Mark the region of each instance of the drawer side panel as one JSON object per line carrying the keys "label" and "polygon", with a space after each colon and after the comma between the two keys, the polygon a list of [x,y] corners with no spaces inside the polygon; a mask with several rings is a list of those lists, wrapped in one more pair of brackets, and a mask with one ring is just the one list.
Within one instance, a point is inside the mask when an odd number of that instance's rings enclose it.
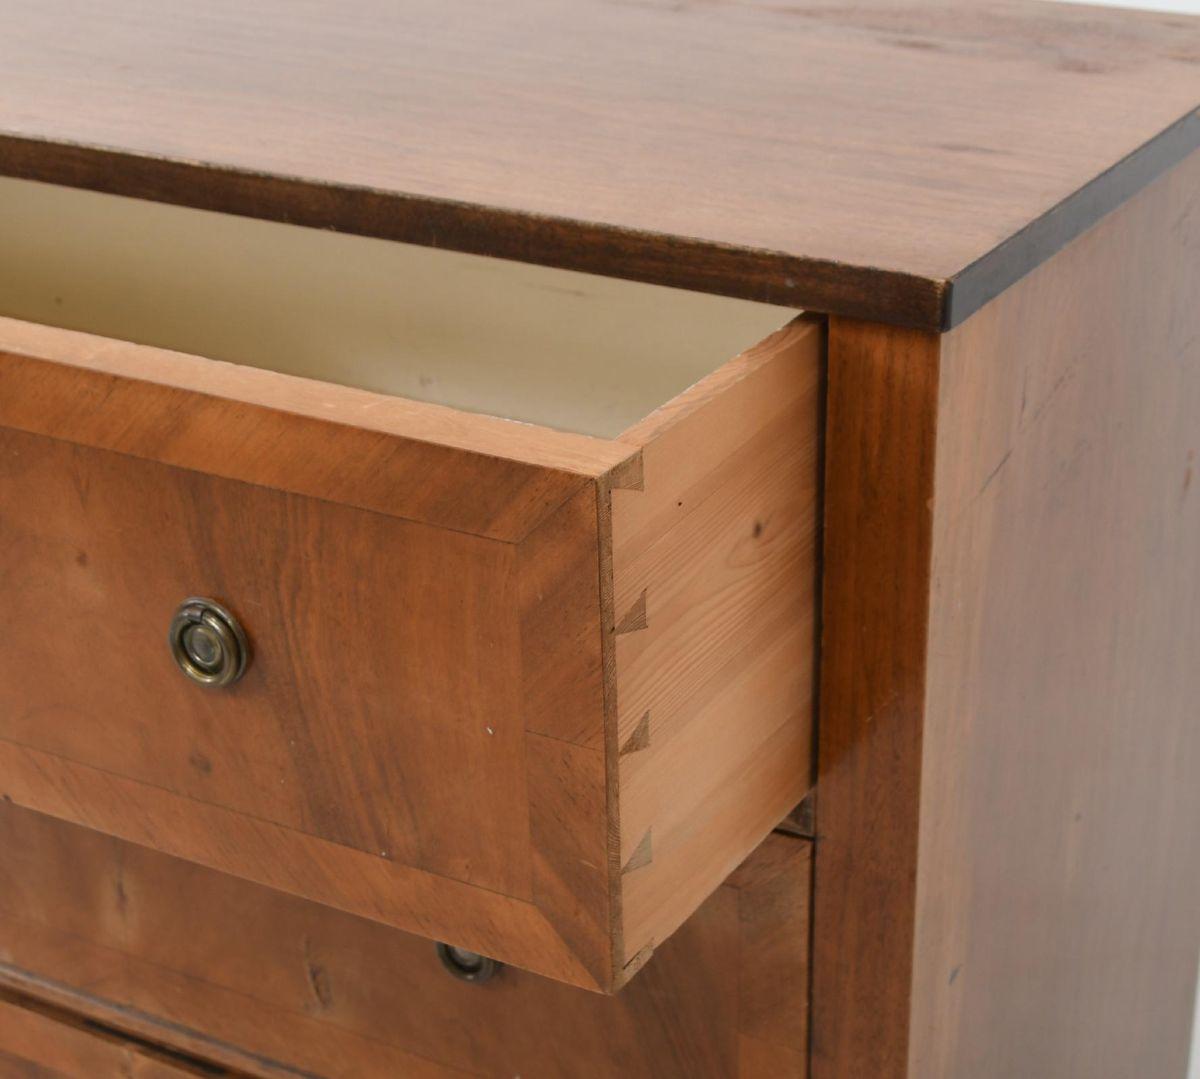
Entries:
{"label": "drawer side panel", "polygon": [[647,951],[660,944],[803,796],[812,778],[817,513],[822,332],[820,323],[802,318],[730,363],[622,437],[642,448],[642,488],[612,490],[613,633],[620,787],[620,850],[624,964],[629,977]]}

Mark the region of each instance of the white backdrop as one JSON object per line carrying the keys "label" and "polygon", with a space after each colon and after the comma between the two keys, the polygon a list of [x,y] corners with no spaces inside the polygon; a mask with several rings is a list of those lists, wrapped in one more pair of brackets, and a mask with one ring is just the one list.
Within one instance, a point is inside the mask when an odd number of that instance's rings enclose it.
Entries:
{"label": "white backdrop", "polygon": [[[1200,0],[1088,0],[1091,2],[1120,7],[1139,8],[1150,10],[1200,15]],[[1193,1043],[1191,1064],[1187,1079],[1200,1079],[1200,991],[1198,991],[1196,1006],[1196,1018],[1193,1029]],[[1068,2],[1079,3],[1085,0],[1058,0],[1058,2]]]}
{"label": "white backdrop", "polygon": [[1200,0],[1149,0],[1059,0],[1059,2],[1092,3],[1118,7],[1135,8],[1141,8],[1147,10],[1192,14],[1200,14]]}

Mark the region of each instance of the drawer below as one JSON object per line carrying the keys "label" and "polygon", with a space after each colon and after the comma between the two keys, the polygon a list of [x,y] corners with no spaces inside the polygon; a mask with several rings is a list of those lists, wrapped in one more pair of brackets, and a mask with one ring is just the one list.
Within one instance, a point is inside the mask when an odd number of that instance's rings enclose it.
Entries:
{"label": "drawer below", "polygon": [[796,837],[772,834],[649,961],[639,977],[616,996],[604,997],[506,967],[484,984],[461,981],[445,971],[429,941],[9,805],[0,811],[0,979],[143,1037],[258,1076],[309,1075],[331,1077],[477,1075],[556,1079],[789,1078],[806,1074],[810,844]]}
{"label": "drawer below", "polygon": [[235,1078],[227,1069],[186,1058],[153,1045],[125,1037],[79,1016],[32,999],[0,990],[0,1079],[104,1079],[117,1076],[127,1079],[185,1079],[198,1076]]}

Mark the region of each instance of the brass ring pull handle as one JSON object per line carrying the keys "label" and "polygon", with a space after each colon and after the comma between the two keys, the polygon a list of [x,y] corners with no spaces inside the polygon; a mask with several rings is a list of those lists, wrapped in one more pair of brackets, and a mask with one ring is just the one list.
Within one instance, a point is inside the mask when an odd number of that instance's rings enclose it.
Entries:
{"label": "brass ring pull handle", "polygon": [[227,687],[236,682],[244,673],[249,657],[249,650],[244,632],[231,612],[216,601],[201,597],[191,597],[180,605],[171,623],[169,634],[169,643],[175,663],[187,677],[198,684],[213,688]]}
{"label": "brass ring pull handle", "polygon": [[446,970],[458,979],[475,983],[483,983],[488,981],[500,971],[502,964],[491,958],[454,946],[437,941],[436,948],[438,956]]}

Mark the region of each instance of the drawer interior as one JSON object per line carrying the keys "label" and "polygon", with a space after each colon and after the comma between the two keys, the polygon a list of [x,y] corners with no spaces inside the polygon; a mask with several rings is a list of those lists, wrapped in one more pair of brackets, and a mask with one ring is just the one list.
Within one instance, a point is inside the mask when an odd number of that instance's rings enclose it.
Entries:
{"label": "drawer interior", "polygon": [[778,307],[578,273],[7,178],[0,180],[0,314],[16,318],[611,439],[785,323],[792,313]]}

